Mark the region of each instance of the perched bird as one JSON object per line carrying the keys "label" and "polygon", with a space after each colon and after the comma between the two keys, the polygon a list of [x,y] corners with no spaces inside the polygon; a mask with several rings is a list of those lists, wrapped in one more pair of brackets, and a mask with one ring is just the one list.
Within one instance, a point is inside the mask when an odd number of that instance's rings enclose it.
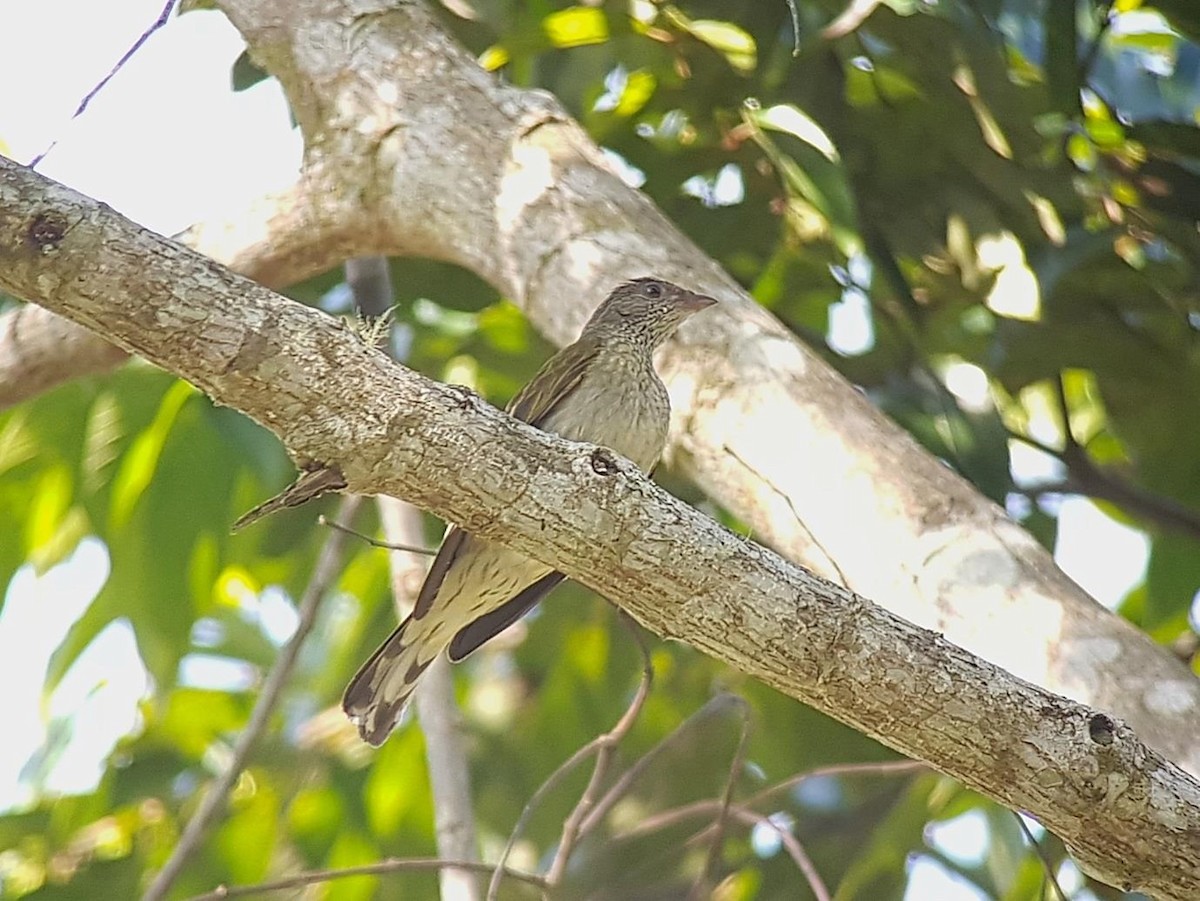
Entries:
{"label": "perched bird", "polygon": [[[598,307],[575,342],[550,358],[507,408],[511,415],[550,433],[615,449],[647,472],[655,466],[666,441],[670,410],[668,393],[654,370],[652,354],[687,318],[717,301],[656,278],[638,278],[618,286]],[[447,533],[410,614],[356,674],[344,694],[343,707],[365,741],[378,747],[393,730],[422,673],[444,649],[456,663],[522,616],[565,578],[561,573],[502,545],[483,540],[452,526]]]}

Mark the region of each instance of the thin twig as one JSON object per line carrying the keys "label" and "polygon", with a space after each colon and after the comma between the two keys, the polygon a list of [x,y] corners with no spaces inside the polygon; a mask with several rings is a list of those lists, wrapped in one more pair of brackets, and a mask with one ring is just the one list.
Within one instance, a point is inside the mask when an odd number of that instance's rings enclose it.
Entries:
{"label": "thin twig", "polygon": [[801,23],[797,0],[786,0],[790,12],[793,30],[793,47],[792,54],[793,58],[797,57],[801,54],[800,37],[800,29]]}
{"label": "thin twig", "polygon": [[1071,424],[1070,409],[1066,394],[1065,375],[1060,371],[1054,383],[1056,399],[1061,419],[1064,438],[1064,445],[1063,456],[1068,456],[1075,450],[1079,450],[1079,444],[1075,437]]}
{"label": "thin twig", "polygon": [[[323,546],[299,606],[298,622],[295,632],[280,652],[264,681],[249,720],[237,739],[229,765],[209,788],[164,867],[160,870],[143,896],[141,901],[162,901],[203,838],[208,828],[222,811],[232,787],[242,771],[255,744],[265,730],[297,659],[302,644],[313,627],[320,602],[340,571],[345,537],[332,533]],[[358,498],[347,497],[340,503],[339,517],[350,519],[360,504]]]}
{"label": "thin twig", "polygon": [[623,796],[654,760],[680,740],[694,726],[710,716],[722,710],[732,702],[741,703],[741,699],[729,693],[722,693],[715,696],[678,726],[645,754],[621,776],[595,806],[585,819],[581,827],[584,832],[589,831],[604,818],[619,799]]}
{"label": "thin twig", "polygon": [[[75,119],[85,111],[91,101],[142,46],[151,35],[165,25],[176,0],[168,0],[155,22],[150,25],[118,61],[106,76],[87,93],[76,109],[71,118]],[[56,139],[29,163],[30,168],[35,168],[57,144]]]}
{"label": "thin twig", "polygon": [[[506,873],[504,866],[519,837],[523,832],[532,814],[547,794],[555,788],[582,762],[594,754],[600,754],[610,743],[614,734],[621,736],[628,732],[643,707],[652,683],[653,672],[643,646],[645,665],[640,683],[629,706],[612,730],[590,741],[579,749],[550,774],[529,799],[510,835],[490,880],[486,899],[492,901],[497,898],[501,880]],[[560,854],[564,842],[574,842],[587,831],[590,818],[585,818],[582,823],[574,824],[565,824],[559,847]],[[595,776],[595,769],[588,787],[590,792]],[[568,825],[573,836],[568,839]],[[580,808],[577,807],[569,821]]]}
{"label": "thin twig", "polygon": [[797,531],[803,533],[804,539],[821,554],[820,560],[809,560],[806,564],[811,570],[849,587],[849,580],[832,556],[808,527],[796,506],[790,494],[773,483],[770,478],[754,467],[731,446],[727,442],[722,449],[761,482],[760,483],[778,496],[788,507],[792,515]]}
{"label": "thin twig", "polygon": [[1011,429],[1006,429],[1006,433],[1009,438],[1020,442],[1034,449],[1060,460],[1062,460],[1064,452],[1060,449],[1045,443],[1033,437]]}
{"label": "thin twig", "polygon": [[1023,493],[1033,497],[1048,493],[1071,493],[1109,502],[1154,525],[1200,540],[1200,512],[1169,497],[1155,493],[1116,475],[1095,463],[1084,447],[1077,442],[1070,428],[1064,392],[1060,381],[1058,395],[1061,414],[1064,420],[1065,446],[1060,450],[1016,431],[1008,430],[1008,436],[1060,461],[1066,469],[1067,478],[1061,482],[1044,483],[1026,488]]}
{"label": "thin twig", "polygon": [[1047,880],[1054,888],[1061,901],[1068,901],[1067,895],[1059,884],[1054,871],[1053,865],[1041,844],[1037,840],[1018,811],[1011,811],[1017,820],[1020,830],[1039,859],[1044,869]]}
{"label": "thin twig", "polygon": [[[406,859],[391,859],[372,864],[335,869],[307,871],[284,879],[244,886],[222,886],[208,893],[192,897],[187,901],[221,901],[228,898],[242,897],[316,884],[349,877],[369,875],[384,875],[397,872],[438,870],[448,867],[483,872],[492,872],[493,865],[470,861],[448,860],[433,858],[410,858]],[[505,876],[544,891],[547,887],[545,882],[540,876],[513,869],[505,869]]]}
{"label": "thin twig", "polygon": [[[767,815],[749,809],[743,804],[732,804],[727,807],[722,800],[707,799],[676,808],[670,812],[671,816],[658,821],[657,827],[673,824],[688,818],[710,817],[720,814],[722,809],[726,809],[728,818],[752,826],[764,825],[778,834],[782,845],[805,877],[817,901],[830,901],[831,894],[798,837]],[[706,840],[715,827],[715,822],[691,836],[684,842],[684,847],[696,845]],[[640,827],[629,831],[617,837],[618,841],[636,833],[651,831]]]}
{"label": "thin twig", "polygon": [[[927,765],[914,761],[894,761],[878,763],[839,764],[818,768],[797,774],[763,789],[742,802],[740,806],[750,810],[810,778],[837,776],[888,776],[913,774],[928,771]],[[634,827],[614,837],[614,841],[623,841],[650,832],[666,828],[688,820],[711,815],[715,801],[705,800],[676,807],[645,818]],[[711,824],[696,837],[703,838],[712,829]]]}
{"label": "thin twig", "polygon": [[[780,838],[781,844],[803,875],[817,901],[831,901],[830,892],[799,839],[790,831],[769,817],[739,805],[731,805],[726,811],[728,817],[750,826],[764,825],[774,830]],[[702,840],[702,833],[693,838],[696,842]],[[686,844],[690,844],[694,841],[690,838]]]}
{"label": "thin twig", "polygon": [[753,807],[776,795],[812,778],[843,776],[885,776],[889,777],[929,772],[929,767],[924,762],[909,760],[836,764],[816,768],[790,777],[763,789],[742,802],[744,807]]}
{"label": "thin twig", "polygon": [[845,9],[830,23],[822,29],[821,36],[827,40],[831,40],[842,37],[857,30],[880,4],[883,0],[850,0]]}
{"label": "thin twig", "polygon": [[740,703],[741,725],[738,744],[731,761],[728,775],[713,830],[713,836],[704,868],[695,883],[688,897],[700,900],[714,879],[723,849],[726,820],[733,802],[733,794],[743,765],[749,732],[749,709],[744,700],[739,698]]}
{"label": "thin twig", "polygon": [[547,883],[553,887],[561,883],[571,851],[586,833],[582,825],[596,802],[616,749],[632,727],[648,696],[653,680],[653,669],[650,654],[636,624],[626,612],[618,608],[617,613],[636,643],[642,656],[643,674],[633,701],[615,726],[601,738],[593,771],[586,789],[564,822],[559,844],[547,875]]}
{"label": "thin twig", "polygon": [[322,514],[318,518],[319,524],[355,537],[372,546],[377,548],[429,556],[436,556],[437,550],[429,548],[411,545],[381,541],[334,521],[330,520]]}

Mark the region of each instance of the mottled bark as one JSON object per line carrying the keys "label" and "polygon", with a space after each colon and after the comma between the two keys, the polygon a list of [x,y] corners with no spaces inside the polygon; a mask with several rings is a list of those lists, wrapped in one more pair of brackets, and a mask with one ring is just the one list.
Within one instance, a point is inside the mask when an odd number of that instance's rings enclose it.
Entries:
{"label": "mottled bark", "polygon": [[0,160],[0,287],[70,318],[200,386],[218,401],[256,418],[296,452],[339,467],[353,492],[403,497],[486,538],[504,542],[605,594],[658,634],[682,640],[1017,809],[1030,811],[1071,845],[1083,865],[1110,882],[1179,901],[1200,897],[1200,784],[1150,748],[1123,722],[1030,685],[931,633],[733,533],[660,489],[630,464],[608,451],[559,439],[513,420],[467,391],[426,380],[400,365],[321,312],[293,303],[129,222],[104,206]]}
{"label": "mottled bark", "polygon": [[247,212],[249,226],[206,226],[184,236],[191,245],[273,286],[297,280],[348,256],[367,253],[429,256],[455,262],[476,272],[518,302],[541,330],[560,343],[570,340],[603,291],[617,279],[652,272],[721,297],[722,310],[688,325],[663,359],[676,415],[669,460],[773,547],[1040,686],[1119,713],[1153,746],[1200,774],[1200,680],[1137,629],[1103,609],[1058,570],[1045,550],[977,491],[921,448],[740,290],[642,195],[621,182],[589,139],[548,94],[504,86],[483,71],[438,25],[422,3],[375,0],[223,0],[218,4],[241,31],[259,62],[280,79],[305,135],[307,156],[293,211]]}

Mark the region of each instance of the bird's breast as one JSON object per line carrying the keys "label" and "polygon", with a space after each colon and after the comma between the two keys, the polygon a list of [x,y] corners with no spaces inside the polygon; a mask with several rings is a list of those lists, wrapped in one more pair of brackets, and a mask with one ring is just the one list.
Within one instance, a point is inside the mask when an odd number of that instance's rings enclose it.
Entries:
{"label": "bird's breast", "polygon": [[564,403],[544,424],[545,429],[570,439],[589,442],[610,448],[627,457],[644,471],[649,472],[658,460],[666,441],[670,411],[667,391],[651,365],[639,365],[637,361],[616,360],[602,365],[594,365],[575,390],[570,403]]}

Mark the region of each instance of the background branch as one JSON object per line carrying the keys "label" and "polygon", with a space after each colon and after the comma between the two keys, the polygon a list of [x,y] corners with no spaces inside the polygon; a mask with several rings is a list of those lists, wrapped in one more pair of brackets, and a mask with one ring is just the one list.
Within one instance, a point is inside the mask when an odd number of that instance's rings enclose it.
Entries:
{"label": "background branch", "polygon": [[[434,811],[435,829],[439,856],[449,860],[478,862],[478,845],[471,795],[467,757],[449,662],[442,654],[431,664],[413,698],[424,737]],[[387,260],[379,256],[348,260],[344,268],[359,313],[383,323],[395,300]],[[389,554],[392,590],[398,621],[409,614],[428,570],[425,555],[394,549]],[[384,534],[391,545],[417,547],[424,544],[421,514],[415,507],[392,498],[380,497],[378,503]],[[477,901],[482,896],[476,871],[448,867],[438,870],[442,901]]]}
{"label": "background branch", "polygon": [[82,322],[200,386],[218,402],[236,407],[270,428],[295,452],[339,467],[351,491],[404,497],[485,538],[503,542],[606,595],[659,635],[678,638],[912,756],[919,757],[1012,808],[1029,810],[1067,841],[1087,869],[1111,882],[1182,900],[1200,895],[1200,785],[1143,743],[1125,723],[1037,688],[853,594],[801,570],[666,494],[628,463],[603,449],[568,442],[514,421],[466,391],[428,381],[395,363],[322,313],[286,300],[130,223],[107,208],[26,170],[0,162],[0,287]]}
{"label": "background branch", "polygon": [[[223,886],[211,892],[192,897],[189,901],[219,901],[223,899],[256,895],[302,887],[354,876],[379,875],[410,871],[441,871],[448,867],[480,873],[492,872],[492,865],[475,862],[438,859],[409,858],[405,859],[393,859],[373,864],[325,870],[310,871],[282,879],[250,885],[238,886]],[[505,869],[505,875],[509,878],[538,889],[545,889],[545,883],[540,877],[513,869]]]}
{"label": "background branch", "polygon": [[[160,901],[165,898],[190,858],[198,848],[210,826],[223,811],[230,792],[273,714],[304,642],[314,625],[320,602],[340,572],[347,535],[331,531],[322,548],[308,585],[300,601],[295,632],[281,650],[263,683],[249,720],[238,737],[227,767],[212,783],[165,864],[142,896],[142,901]],[[358,498],[344,498],[337,513],[342,520],[350,520],[360,505]]]}
{"label": "background branch", "polygon": [[[224,0],[219,4],[254,48],[271,48],[266,61],[287,94],[309,149],[297,187],[230,221],[188,231],[186,242],[268,285],[289,284],[363,253],[424,256],[451,261],[476,273],[517,302],[544,333],[560,343],[571,339],[604,284],[652,271],[726,298],[721,311],[693,324],[664,358],[677,414],[670,462],[787,558],[841,575],[848,586],[1036,684],[1120,713],[1153,745],[1200,773],[1200,685],[1169,653],[1095,603],[1060,571],[1033,538],[885,418],[755,303],[638,193],[623,183],[589,139],[545,93],[517,90],[482,72],[470,54],[448,37],[422,3],[367,5],[346,0]],[[770,440],[780,422],[787,422],[793,443]],[[995,623],[1019,623],[1021,641]],[[804,448],[804,466],[795,466],[795,448]]]}

